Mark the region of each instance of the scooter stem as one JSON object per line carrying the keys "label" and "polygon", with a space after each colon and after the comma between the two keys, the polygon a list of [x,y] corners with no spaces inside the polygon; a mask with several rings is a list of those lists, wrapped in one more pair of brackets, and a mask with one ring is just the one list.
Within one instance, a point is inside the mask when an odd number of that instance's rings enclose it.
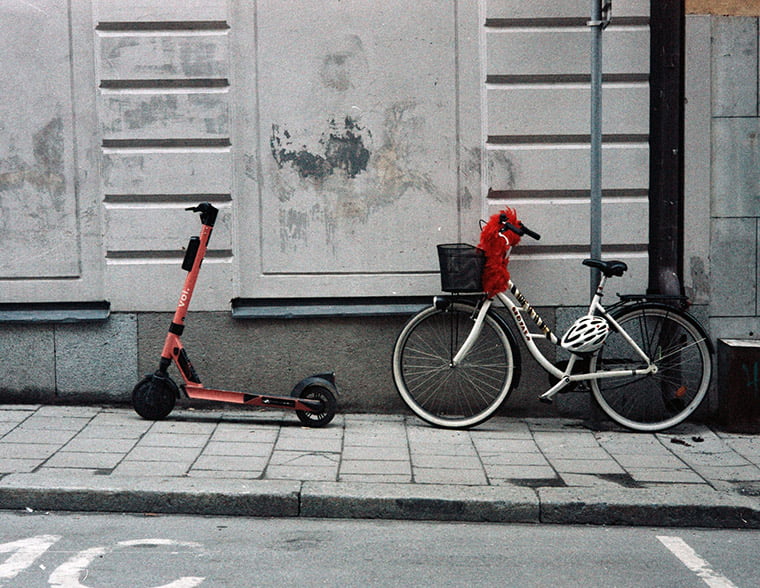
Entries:
{"label": "scooter stem", "polygon": [[201,265],[206,253],[213,227],[219,210],[208,202],[204,202],[195,207],[189,208],[187,210],[200,213],[202,225],[199,237],[191,238],[182,267],[188,271],[179,299],[162,354],[162,358],[171,358],[173,355],[172,351],[176,345],[176,339],[183,334],[185,320],[193,293],[198,277]]}

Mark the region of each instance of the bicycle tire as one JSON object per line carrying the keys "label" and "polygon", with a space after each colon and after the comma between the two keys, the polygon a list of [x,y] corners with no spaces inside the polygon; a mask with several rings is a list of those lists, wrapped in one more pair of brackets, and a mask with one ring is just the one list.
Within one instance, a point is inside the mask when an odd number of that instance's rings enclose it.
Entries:
{"label": "bicycle tire", "polygon": [[[710,382],[712,366],[710,347],[704,329],[689,315],[677,309],[654,303],[623,307],[611,315],[650,358],[657,367],[656,373],[645,375],[633,375],[620,378],[601,378],[590,381],[593,395],[600,408],[614,421],[632,430],[648,432],[665,430],[682,422],[696,410],[706,395]],[[613,328],[601,349],[590,358],[590,372],[601,370],[646,368],[646,364]]]}
{"label": "bicycle tire", "polygon": [[396,340],[393,353],[393,377],[398,392],[409,409],[427,423],[444,428],[467,428],[475,426],[490,418],[509,396],[514,378],[516,351],[512,348],[511,340],[498,320],[489,312],[485,318],[481,334],[464,360],[455,368],[450,365],[452,359],[472,328],[477,312],[476,306],[461,302],[452,302],[445,310],[432,307],[423,310],[408,321]]}

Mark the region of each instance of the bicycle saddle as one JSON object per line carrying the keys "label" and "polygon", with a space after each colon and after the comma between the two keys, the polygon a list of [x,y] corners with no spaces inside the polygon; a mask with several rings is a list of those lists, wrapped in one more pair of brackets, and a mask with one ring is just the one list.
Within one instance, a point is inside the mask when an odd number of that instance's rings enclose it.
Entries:
{"label": "bicycle saddle", "polygon": [[615,260],[605,261],[594,259],[586,259],[582,261],[583,265],[601,270],[605,277],[613,277],[611,276],[621,277],[627,270],[627,264],[621,261]]}

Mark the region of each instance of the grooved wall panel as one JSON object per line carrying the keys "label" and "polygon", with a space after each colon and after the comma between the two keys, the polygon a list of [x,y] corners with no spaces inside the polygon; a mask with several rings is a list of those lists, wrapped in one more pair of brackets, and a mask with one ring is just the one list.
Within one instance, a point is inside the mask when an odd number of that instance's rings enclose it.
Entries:
{"label": "grooved wall panel", "polygon": [[230,134],[229,123],[229,101],[226,91],[207,91],[181,90],[163,91],[159,89],[147,91],[125,90],[114,91],[108,90],[101,90],[101,110],[100,114],[104,140],[108,141],[121,140],[131,140],[135,145],[140,145],[142,140],[163,140],[169,145],[174,141],[182,139],[228,139]]}
{"label": "grooved wall panel", "polygon": [[[551,305],[581,305],[588,302],[588,270],[579,264],[590,248],[590,172],[591,28],[585,25],[591,16],[588,1],[573,0],[559,3],[548,1],[484,0],[486,19],[483,34],[485,134],[484,186],[499,191],[486,203],[489,214],[512,205],[525,222],[544,236],[539,243],[525,238],[516,252],[511,274],[535,302]],[[615,288],[643,290],[647,282],[649,150],[649,3],[641,0],[614,1],[611,25],[603,32],[603,115],[602,248],[604,257],[624,259],[631,269]],[[551,276],[562,275],[561,284]]]}
{"label": "grooved wall panel", "polygon": [[[489,180],[494,189],[502,189],[505,185],[517,198],[525,191],[545,191],[547,196],[561,196],[582,191],[587,199],[590,186],[590,148],[588,143],[556,144],[546,143],[542,144],[532,144],[490,145],[487,154],[487,171]],[[640,143],[608,143],[603,148],[604,169],[603,191],[615,190],[640,194],[647,191],[649,160],[648,144]]]}
{"label": "grooved wall panel", "polygon": [[[590,4],[589,0],[529,0],[486,0],[486,13],[488,18],[503,18],[533,20],[539,18],[548,18],[552,19],[565,18],[580,20],[589,18]],[[614,0],[613,5],[613,17],[640,17],[648,14],[650,0]]]}
{"label": "grooved wall panel", "polygon": [[[548,135],[553,136],[578,135],[589,136],[589,115],[590,93],[589,84],[565,84],[561,83],[496,85],[488,90],[488,136]],[[613,134],[647,136],[649,131],[649,88],[647,83],[625,84],[604,84],[603,130],[605,134]]]}
{"label": "grooved wall panel", "polygon": [[[501,74],[530,76],[543,74],[556,75],[590,73],[591,31],[585,26],[559,26],[513,27],[486,27],[488,60],[488,75]],[[627,27],[612,25],[603,32],[604,64],[604,73],[621,74],[632,73],[649,74],[649,38],[648,27],[642,26]]]}
{"label": "grooved wall panel", "polygon": [[[215,310],[232,297],[232,171],[229,30],[227,3],[222,1],[170,3],[144,0],[127,4],[113,0],[99,0],[94,11],[98,84],[98,109],[102,146],[102,183],[105,217],[106,282],[114,309],[167,310],[175,306],[177,293],[184,275],[179,268],[188,238],[200,230],[198,217],[183,209],[203,201],[210,201],[220,207],[220,216],[210,244],[200,291],[193,303],[194,310]],[[129,287],[139,282],[141,288]]]}
{"label": "grooved wall panel", "polygon": [[[72,71],[68,64],[68,28],[66,3],[59,0],[48,0],[39,7],[9,4],[3,15],[3,33],[0,39],[3,73],[0,84],[0,195],[0,280],[34,279],[69,280],[80,277],[82,270],[80,226],[75,214],[80,204],[75,189],[78,171],[74,153],[75,139],[75,106],[72,102]],[[13,286],[1,288],[0,302]],[[51,295],[48,289],[42,296]]]}
{"label": "grooved wall panel", "polygon": [[98,31],[101,57],[99,75],[101,80],[109,81],[117,85],[119,81],[142,80],[158,80],[174,80],[178,81],[201,79],[212,80],[225,79],[229,77],[228,29],[219,30],[203,30],[189,34],[172,31],[124,31],[102,30]]}
{"label": "grooved wall panel", "polygon": [[101,22],[130,23],[160,23],[222,21],[228,20],[228,0],[183,0],[179,2],[168,0],[94,0],[94,10],[96,19]]}
{"label": "grooved wall panel", "polygon": [[[188,227],[189,213],[184,212],[184,205],[164,204],[159,205],[106,203],[106,248],[110,255],[122,258],[157,255],[176,254],[186,244],[190,235],[196,227]],[[220,221],[215,225],[212,242],[214,251],[222,251],[229,256],[232,250],[232,240],[230,228],[230,211],[228,205],[220,205]],[[160,228],[160,230],[145,232],[139,230],[140,227]]]}

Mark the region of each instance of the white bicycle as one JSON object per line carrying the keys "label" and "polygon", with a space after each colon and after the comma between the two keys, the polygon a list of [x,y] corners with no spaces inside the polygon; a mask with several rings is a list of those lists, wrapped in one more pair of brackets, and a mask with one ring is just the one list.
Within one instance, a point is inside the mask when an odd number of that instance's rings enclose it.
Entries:
{"label": "white bicycle", "polygon": [[[493,416],[519,382],[521,361],[518,343],[504,316],[510,317],[531,355],[556,383],[538,398],[548,403],[560,391],[566,391],[580,384],[588,384],[599,407],[616,423],[638,431],[659,431],[677,425],[694,412],[705,397],[710,383],[712,344],[701,324],[684,310],[687,298],[674,296],[623,295],[608,311],[601,303],[607,279],[622,276],[628,268],[624,262],[587,259],[582,264],[600,270],[600,281],[586,313],[559,339],[509,279],[508,290],[490,298],[481,293],[482,251],[469,244],[438,245],[443,289],[454,294],[435,297],[432,305],[410,318],[398,336],[393,351],[393,380],[402,399],[415,414],[432,425],[449,428],[468,428],[479,424]],[[568,360],[554,365],[538,347],[537,340],[547,340],[571,353]],[[503,217],[503,230],[539,239],[539,235],[520,223],[515,227]],[[507,312],[496,311],[497,299]]]}

